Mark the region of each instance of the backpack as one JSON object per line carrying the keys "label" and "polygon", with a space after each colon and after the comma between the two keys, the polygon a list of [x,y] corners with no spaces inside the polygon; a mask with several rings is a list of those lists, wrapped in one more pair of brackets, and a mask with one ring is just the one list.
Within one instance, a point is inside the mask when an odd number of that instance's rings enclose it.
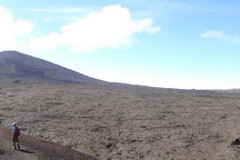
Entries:
{"label": "backpack", "polygon": [[21,133],[19,128],[17,126],[16,129],[16,135],[19,136],[20,136]]}

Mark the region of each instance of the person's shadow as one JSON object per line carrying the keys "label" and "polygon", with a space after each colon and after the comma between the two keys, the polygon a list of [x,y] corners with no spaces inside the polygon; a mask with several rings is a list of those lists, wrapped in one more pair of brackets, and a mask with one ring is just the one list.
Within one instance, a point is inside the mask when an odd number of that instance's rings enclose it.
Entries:
{"label": "person's shadow", "polygon": [[4,154],[4,151],[0,149],[0,154]]}
{"label": "person's shadow", "polygon": [[33,153],[35,152],[22,149],[19,149],[19,151],[26,153],[34,154]]}

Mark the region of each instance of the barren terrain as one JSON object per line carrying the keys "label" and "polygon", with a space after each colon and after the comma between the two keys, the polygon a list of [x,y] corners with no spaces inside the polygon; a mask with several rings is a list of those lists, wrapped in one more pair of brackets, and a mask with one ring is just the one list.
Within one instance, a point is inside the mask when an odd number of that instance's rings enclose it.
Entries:
{"label": "barren terrain", "polygon": [[181,90],[161,89],[117,84],[107,85],[86,85],[66,83],[37,83],[33,84],[15,83],[0,85],[0,124],[10,128],[11,121],[17,121],[23,132],[30,135],[65,145],[82,152],[96,156],[100,159],[141,159],[148,160],[171,159],[237,159],[238,151],[232,147],[228,147],[232,140],[240,137],[240,94],[232,93],[221,93],[209,91]]}
{"label": "barren terrain", "polygon": [[[199,159],[220,160],[237,159],[240,155],[237,146],[229,146],[232,141],[240,137],[240,96],[239,89],[223,91],[209,91],[183,90],[155,88],[109,83],[92,78],[46,61],[13,51],[0,52],[0,125],[10,128],[13,121],[17,121],[23,133],[51,142],[64,145],[75,150],[92,155],[104,160],[134,159],[139,160],[166,160],[171,159],[178,160]],[[72,151],[63,149],[67,153]],[[42,147],[43,150],[48,147]]]}

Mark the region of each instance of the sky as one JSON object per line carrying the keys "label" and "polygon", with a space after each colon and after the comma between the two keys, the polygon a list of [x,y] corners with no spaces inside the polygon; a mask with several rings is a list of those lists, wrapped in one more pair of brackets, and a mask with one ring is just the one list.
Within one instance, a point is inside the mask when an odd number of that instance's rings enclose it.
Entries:
{"label": "sky", "polygon": [[236,0],[143,0],[55,0],[43,0],[39,1],[31,0],[0,0],[0,51],[11,50],[16,50],[23,53],[46,60],[81,73],[92,77],[110,82],[116,82],[156,87],[186,89],[225,89],[240,88],[240,1]]}

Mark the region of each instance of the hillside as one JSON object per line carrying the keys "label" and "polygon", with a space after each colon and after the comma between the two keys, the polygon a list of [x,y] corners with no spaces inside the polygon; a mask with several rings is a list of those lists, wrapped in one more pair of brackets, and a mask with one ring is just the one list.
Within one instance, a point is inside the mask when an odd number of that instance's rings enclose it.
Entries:
{"label": "hillside", "polygon": [[40,59],[20,53],[16,51],[2,51],[4,52],[0,52],[0,75],[1,79],[0,80],[6,79],[10,79],[16,82],[33,79],[36,81],[46,81],[65,82],[86,83],[103,83],[103,81],[98,80],[65,68],[55,64],[48,62],[44,60]]}

